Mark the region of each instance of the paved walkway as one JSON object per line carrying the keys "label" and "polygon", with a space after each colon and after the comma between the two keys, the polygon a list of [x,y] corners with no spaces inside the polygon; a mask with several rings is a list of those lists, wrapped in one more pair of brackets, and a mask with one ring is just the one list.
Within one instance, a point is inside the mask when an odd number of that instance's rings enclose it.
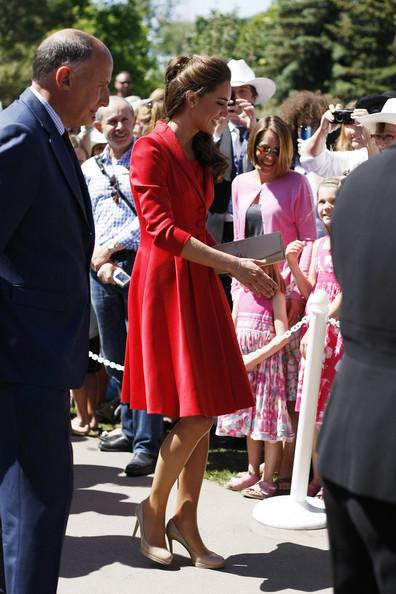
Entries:
{"label": "paved walkway", "polygon": [[122,474],[122,469],[129,460],[130,454],[98,452],[96,438],[75,438],[73,445],[75,458],[75,495],[65,543],[58,594],[249,594],[266,592],[287,594],[304,592],[326,594],[332,593],[326,530],[302,531],[286,531],[266,527],[252,520],[252,510],[256,502],[229,491],[210,481],[204,481],[200,510],[200,525],[208,545],[228,558],[225,569],[218,571],[193,568],[184,549],[175,542],[175,558],[171,568],[161,569],[140,555],[137,540],[131,540],[134,517],[135,505],[147,495],[152,477],[129,478]]}

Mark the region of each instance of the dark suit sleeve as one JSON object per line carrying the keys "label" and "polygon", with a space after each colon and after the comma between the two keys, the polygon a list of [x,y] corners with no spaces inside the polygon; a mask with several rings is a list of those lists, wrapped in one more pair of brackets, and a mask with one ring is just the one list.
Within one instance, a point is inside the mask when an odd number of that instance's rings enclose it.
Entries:
{"label": "dark suit sleeve", "polygon": [[38,190],[39,178],[39,169],[40,151],[32,133],[27,127],[20,125],[9,125],[0,129],[0,255],[4,251],[5,247],[12,237],[14,233],[33,201]]}

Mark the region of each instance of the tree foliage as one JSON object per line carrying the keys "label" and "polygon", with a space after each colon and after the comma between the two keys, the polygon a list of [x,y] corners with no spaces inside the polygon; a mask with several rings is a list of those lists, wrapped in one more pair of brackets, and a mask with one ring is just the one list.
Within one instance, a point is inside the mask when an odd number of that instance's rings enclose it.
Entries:
{"label": "tree foliage", "polygon": [[216,55],[226,60],[244,58],[258,76],[269,76],[277,82],[276,101],[280,102],[293,92],[304,89],[328,93],[345,101],[364,94],[392,88],[396,90],[396,0],[274,0],[267,10],[250,18],[240,18],[236,11],[224,14],[215,9],[206,17],[197,17],[193,23],[174,18],[175,8],[183,0],[9,0],[3,2],[0,14],[0,98],[7,104],[29,83],[32,55],[39,41],[48,33],[62,27],[79,27],[96,35],[106,43],[113,53],[116,72],[122,69],[131,71],[135,82],[134,92],[143,95],[162,82],[163,70],[169,58],[173,55],[199,53]]}
{"label": "tree foliage", "polygon": [[0,66],[0,97],[4,104],[11,102],[30,81],[31,63],[35,48],[46,35],[61,28],[71,27],[82,29],[97,36],[106,43],[112,52],[114,60],[114,73],[124,69],[131,71],[134,79],[134,93],[145,95],[154,86],[150,79],[154,76],[155,58],[149,53],[149,24],[152,17],[153,5],[149,0],[8,0],[2,4],[0,15],[0,54],[2,58]]}

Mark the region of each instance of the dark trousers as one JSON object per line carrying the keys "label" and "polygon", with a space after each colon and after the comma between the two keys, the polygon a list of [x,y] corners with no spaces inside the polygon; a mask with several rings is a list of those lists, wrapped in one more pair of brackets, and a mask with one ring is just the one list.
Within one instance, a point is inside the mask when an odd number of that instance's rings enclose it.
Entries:
{"label": "dark trousers", "polygon": [[72,456],[69,433],[70,420],[68,391],[14,384],[0,384],[0,406],[2,417],[2,426],[0,434],[0,518],[5,578],[0,576],[0,592],[5,589],[8,594],[56,594],[62,546],[70,505],[73,485]]}
{"label": "dark trousers", "polygon": [[396,504],[386,503],[379,500],[360,496],[338,486],[328,480],[324,480],[324,496],[328,521],[328,528],[332,560],[334,581],[334,594],[396,594]]}
{"label": "dark trousers", "polygon": [[132,451],[135,453],[144,453],[156,458],[158,454],[161,443],[163,432],[163,419],[162,415],[156,414],[149,414],[144,410],[131,410],[128,404],[122,402],[121,407],[121,421],[122,433],[132,442]]}

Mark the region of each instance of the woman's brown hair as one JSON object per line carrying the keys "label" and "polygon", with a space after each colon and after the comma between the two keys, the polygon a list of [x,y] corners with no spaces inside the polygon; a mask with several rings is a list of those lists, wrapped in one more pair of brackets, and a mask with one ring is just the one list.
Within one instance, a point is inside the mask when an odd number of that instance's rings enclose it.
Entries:
{"label": "woman's brown hair", "polygon": [[293,156],[293,145],[291,133],[287,124],[279,116],[269,116],[259,120],[250,136],[248,144],[248,156],[253,165],[257,166],[256,148],[261,141],[266,131],[271,131],[278,137],[279,143],[279,155],[277,161],[277,165],[274,176],[279,177],[286,174],[291,165]]}
{"label": "woman's brown hair", "polygon": [[[190,57],[184,56],[177,56],[169,62],[165,75],[165,110],[167,118],[170,119],[182,109],[186,100],[186,92],[193,91],[199,97],[213,91],[221,84],[231,80],[231,73],[226,63],[221,59],[208,56],[194,55]],[[199,132],[194,136],[192,146],[195,157],[201,164],[210,168],[216,181],[221,178],[228,166],[228,162],[216,146],[210,134]]]}

